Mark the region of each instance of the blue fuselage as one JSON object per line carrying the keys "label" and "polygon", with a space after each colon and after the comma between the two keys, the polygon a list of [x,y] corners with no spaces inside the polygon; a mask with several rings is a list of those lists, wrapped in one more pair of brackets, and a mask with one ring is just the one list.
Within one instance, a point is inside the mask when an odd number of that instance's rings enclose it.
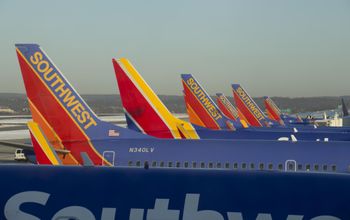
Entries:
{"label": "blue fuselage", "polygon": [[335,131],[329,130],[316,130],[318,129],[301,130],[298,128],[296,133],[292,128],[278,127],[280,128],[240,128],[234,131],[228,130],[213,130],[194,125],[193,125],[197,133],[201,139],[235,139],[258,140],[278,140],[279,138],[286,137],[290,139],[293,134],[297,140],[314,141],[325,141],[323,140],[332,141],[350,141],[350,132]]}
{"label": "blue fuselage", "polygon": [[350,165],[350,146],[349,142],[311,142],[306,141],[290,142],[268,141],[228,140],[184,140],[147,138],[125,139],[98,140],[93,140],[92,143],[102,156],[116,166],[134,166],[143,167],[145,164],[151,167],[194,168],[207,168],[255,170],[277,170],[333,172],[347,173]]}
{"label": "blue fuselage", "polygon": [[350,176],[345,174],[333,174],[273,172],[248,171],[244,172],[239,171],[178,169],[142,169],[95,167],[69,167],[1,165],[0,170],[1,179],[0,208],[0,219],[19,220],[48,219],[76,219],[93,220],[97,219],[110,220],[134,220],[151,219],[174,220],[259,220],[263,219],[276,220],[350,220],[349,206],[350,202]]}

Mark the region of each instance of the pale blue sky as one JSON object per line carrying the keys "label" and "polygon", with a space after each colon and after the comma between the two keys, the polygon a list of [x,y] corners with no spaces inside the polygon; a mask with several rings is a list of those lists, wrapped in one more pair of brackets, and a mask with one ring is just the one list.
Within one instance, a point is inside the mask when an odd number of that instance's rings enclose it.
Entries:
{"label": "pale blue sky", "polygon": [[327,95],[331,96],[350,95],[350,0],[246,0],[238,1],[230,0],[204,1],[178,0],[174,1],[160,0],[97,1],[77,0],[50,1],[46,0],[0,0],[0,92],[24,92],[14,47],[14,43],[32,42],[40,44],[81,94],[91,93],[116,94],[117,87],[111,61],[112,57],[126,57],[130,60],[157,93],[166,94],[181,95],[182,88],[180,80],[180,73],[192,73],[211,94],[221,91],[231,96],[230,83],[240,83],[254,96],[312,96]]}

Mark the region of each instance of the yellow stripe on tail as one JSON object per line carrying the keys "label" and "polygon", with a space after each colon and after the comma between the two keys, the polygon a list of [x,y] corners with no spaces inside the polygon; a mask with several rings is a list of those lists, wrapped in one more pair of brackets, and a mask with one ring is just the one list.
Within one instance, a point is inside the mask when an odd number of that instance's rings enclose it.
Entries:
{"label": "yellow stripe on tail", "polygon": [[181,138],[180,131],[186,138],[193,139],[199,139],[199,137],[192,125],[186,121],[182,121],[173,116],[173,115],[166,107],[163,103],[133,66],[130,61],[124,58],[122,58],[117,61],[122,64],[126,71],[126,73],[134,83],[135,85],[153,107],[158,114],[169,128],[175,138]]}
{"label": "yellow stripe on tail", "polygon": [[62,163],[56,153],[54,149],[47,140],[43,134],[38,124],[32,121],[29,121],[27,124],[30,131],[33,136],[39,145],[39,148],[40,146],[42,152],[44,153],[51,163],[53,165],[61,165]]}

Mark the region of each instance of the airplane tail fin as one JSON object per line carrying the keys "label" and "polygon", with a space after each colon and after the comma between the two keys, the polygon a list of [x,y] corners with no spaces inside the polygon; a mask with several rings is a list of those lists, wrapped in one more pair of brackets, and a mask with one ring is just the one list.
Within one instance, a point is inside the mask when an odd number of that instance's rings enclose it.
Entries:
{"label": "airplane tail fin", "polygon": [[267,96],[264,96],[264,103],[266,110],[268,114],[268,117],[272,120],[279,122],[281,125],[285,125],[282,119],[281,115],[282,115],[281,111],[271,98]]}
{"label": "airplane tail fin", "polygon": [[300,115],[296,115],[296,121],[301,123],[305,121],[303,119]]}
{"label": "airplane tail fin", "polygon": [[215,103],[198,82],[191,74],[181,74],[184,91],[184,94],[187,110],[189,114],[191,122],[195,124],[201,121],[201,124],[196,124],[201,126],[203,125],[208,128],[218,130],[222,129],[226,129],[235,130],[235,128],[242,127],[241,123],[230,119],[223,114],[220,110]]}
{"label": "airplane tail fin", "polygon": [[341,98],[342,106],[343,117],[346,116],[344,117],[349,116],[349,113],[347,107],[345,103],[344,98]]}
{"label": "airplane tail fin", "polygon": [[[197,139],[199,138],[193,127],[188,122],[182,121],[173,116],[171,112],[167,108],[151,88],[133,66],[128,59],[123,58],[118,60],[113,59],[113,63],[121,98],[125,113],[127,118],[127,122],[129,127],[156,137],[163,138],[186,138]],[[183,126],[187,128],[185,130]]]}
{"label": "airplane tail fin", "polygon": [[259,107],[255,102],[243,88],[240,84],[232,84],[233,93],[235,102],[238,109],[244,116],[248,121],[251,126],[258,127],[268,127],[270,126],[266,117],[262,110]]}
{"label": "airplane tail fin", "polygon": [[238,112],[236,108],[232,105],[223,93],[218,93],[216,94],[217,98],[217,101],[219,109],[229,118],[233,120],[239,120]]}
{"label": "airplane tail fin", "polygon": [[95,114],[70,84],[57,67],[53,63],[39,45],[35,44],[16,44],[16,50],[22,74],[30,108],[34,119],[46,133],[51,127],[64,147],[71,151],[77,161],[82,164],[81,152],[86,152],[93,161],[98,165],[105,162],[105,160],[98,151],[101,146],[94,146],[91,141],[99,140],[121,138],[146,138],[143,134],[119,127],[109,123],[99,120]]}
{"label": "airplane tail fin", "polygon": [[232,120],[240,122],[244,128],[245,128],[249,127],[248,123],[244,120],[246,119],[240,117],[238,111],[231,103],[223,93],[217,93],[216,96],[217,96],[217,100],[218,106],[222,113]]}
{"label": "airplane tail fin", "polygon": [[56,153],[54,149],[50,143],[45,137],[38,124],[32,121],[31,121],[27,123],[29,129],[30,135],[37,161],[38,164],[45,165],[60,165],[64,164],[62,162]]}
{"label": "airplane tail fin", "polygon": [[193,124],[203,127],[206,127],[205,123],[201,120],[201,119],[192,108],[190,104],[189,105],[189,101],[185,94],[184,90],[183,92],[183,95],[185,103],[187,114],[188,114],[190,123]]}

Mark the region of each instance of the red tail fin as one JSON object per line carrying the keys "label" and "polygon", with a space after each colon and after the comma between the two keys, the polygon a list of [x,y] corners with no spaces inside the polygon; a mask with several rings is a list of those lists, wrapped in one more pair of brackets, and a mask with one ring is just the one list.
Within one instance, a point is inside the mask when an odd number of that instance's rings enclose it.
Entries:
{"label": "red tail fin", "polygon": [[237,127],[242,127],[241,123],[230,119],[223,114],[220,110],[215,103],[198,82],[191,74],[181,74],[184,93],[187,109],[190,117],[193,115],[196,117],[194,119],[190,118],[191,123],[195,121],[200,121],[208,128],[216,130],[225,129],[233,130]]}
{"label": "red tail fin", "polygon": [[80,153],[85,152],[96,165],[105,164],[110,164],[102,155],[102,151],[101,142],[92,142],[98,140],[120,138],[144,138],[144,135],[99,120],[93,112],[49,58],[39,45],[33,44],[16,44],[16,50],[31,110],[33,117],[39,125],[47,131],[53,129],[57,137],[68,150],[70,150],[75,159],[81,164],[83,163]]}
{"label": "red tail fin", "polygon": [[232,84],[233,93],[236,105],[239,110],[244,116],[251,126],[260,127],[265,127],[265,126],[269,127],[269,125],[266,119],[266,116],[255,102],[243,88],[238,84]]}
{"label": "red tail fin", "polygon": [[217,100],[218,106],[223,113],[229,118],[233,120],[239,120],[238,112],[236,108],[232,105],[223,93],[217,93]]}
{"label": "red tail fin", "polygon": [[172,114],[142,77],[127,59],[123,58],[118,60],[113,59],[113,63],[123,106],[128,119],[128,126],[133,127],[149,135],[161,138],[183,138],[187,137],[193,139],[197,139],[199,138],[194,129],[189,123],[176,118]]}
{"label": "red tail fin", "polygon": [[264,103],[266,110],[268,114],[268,117],[272,120],[274,120],[278,122],[282,125],[284,125],[284,123],[281,117],[281,112],[279,108],[277,106],[273,101],[272,99],[266,96],[264,98]]}

